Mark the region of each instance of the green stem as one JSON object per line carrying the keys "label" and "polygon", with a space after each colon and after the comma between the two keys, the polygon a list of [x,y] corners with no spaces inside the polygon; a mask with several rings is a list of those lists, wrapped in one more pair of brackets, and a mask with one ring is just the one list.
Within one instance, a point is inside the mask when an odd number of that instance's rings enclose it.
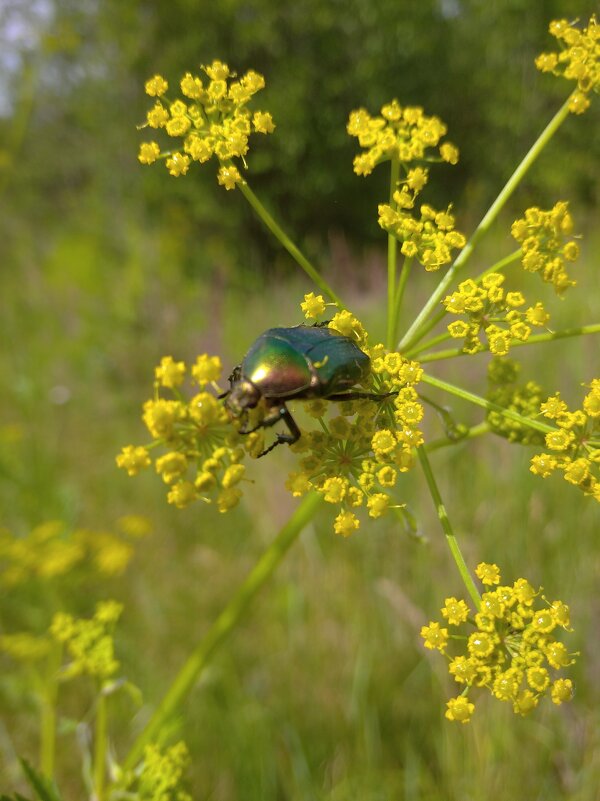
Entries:
{"label": "green stem", "polygon": [[56,707],[58,691],[58,683],[57,676],[62,660],[62,644],[53,642],[48,658],[48,673],[41,700],[41,731],[40,754],[40,764],[41,772],[50,779],[54,778],[56,741]]}
{"label": "green stem", "polygon": [[391,342],[394,343],[397,339],[397,332],[399,323],[403,297],[410,273],[413,260],[406,257],[405,258],[401,271],[394,304],[394,328]]}
{"label": "green stem", "polygon": [[475,246],[481,238],[488,230],[535,160],[569,114],[570,96],[548,124],[511,176],[484,216],[469,240],[459,254],[451,267],[441,281],[398,345],[398,350],[403,352],[412,346],[420,339],[422,328],[454,279],[456,274],[465,264],[471,255]]}
{"label": "green stem", "polygon": [[[511,348],[529,345],[571,337],[590,334],[600,333],[600,323],[597,323],[570,329],[566,329],[554,332],[548,332],[532,335],[526,341],[518,340],[511,341]],[[448,349],[426,354],[419,357],[419,361],[423,363],[448,359],[469,355],[459,348],[457,349]],[[479,353],[489,352],[489,347],[485,347]]]}
{"label": "green stem", "polygon": [[[397,238],[389,232],[388,239],[387,272],[388,276],[387,295],[388,299],[387,316],[387,346],[389,350],[393,349],[394,340],[395,318],[396,281],[397,259]],[[392,209],[396,210],[396,205],[393,198],[397,185],[399,177],[400,164],[397,158],[391,158],[390,178],[389,203]]]}
{"label": "green stem", "polygon": [[[491,273],[498,272],[518,260],[522,254],[520,248],[489,267],[473,280],[477,285],[481,282],[484,278]],[[444,307],[421,326],[418,338],[414,342],[418,342],[444,318],[448,313]],[[427,343],[421,344],[408,350],[403,354],[409,358],[414,358],[415,354],[419,353],[426,349],[433,342],[430,339]]]}
{"label": "green stem", "polygon": [[344,308],[343,303],[315,268],[302,253],[274,219],[251,189],[246,181],[241,181],[237,185],[241,192],[262,221],[322,292],[328,296],[340,309]]}
{"label": "green stem", "polygon": [[108,740],[108,697],[100,687],[97,699],[96,708],[93,772],[94,794],[94,801],[104,801],[105,794],[106,763]]}
{"label": "green stem", "polygon": [[552,432],[556,430],[555,428],[532,418],[528,418],[468,391],[427,374],[423,374],[421,381],[430,385],[436,387],[485,409],[497,412],[506,418],[514,421],[533,429],[546,433]]}
{"label": "green stem", "polygon": [[168,718],[170,718],[188,696],[213,654],[233,630],[247,611],[253,598],[268,580],[285,555],[289,548],[312,518],[323,497],[313,491],[305,497],[233,596],[225,608],[197,645],[179,672],[150,720],[135,741],[124,762],[124,769],[132,769],[142,756],[145,746],[156,737]]}
{"label": "green stem", "polygon": [[480,608],[481,599],[479,593],[467,566],[452,528],[434,476],[429,461],[426,450],[422,445],[417,450],[419,458],[439,519],[451,552],[464,584],[475,605],[476,609]]}
{"label": "green stem", "polygon": [[407,352],[403,354],[406,358],[414,359],[420,353],[440,343],[452,338],[449,332],[445,331],[430,339],[418,344]]}

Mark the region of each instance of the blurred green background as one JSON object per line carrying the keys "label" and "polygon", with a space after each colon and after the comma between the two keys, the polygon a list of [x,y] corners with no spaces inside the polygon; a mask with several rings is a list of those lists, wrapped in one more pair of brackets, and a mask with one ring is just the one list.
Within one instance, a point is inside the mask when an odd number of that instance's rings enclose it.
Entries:
{"label": "blurred green background", "polygon": [[[534,70],[534,55],[554,47],[546,29],[550,18],[590,16],[594,3],[461,0],[299,0],[290,4],[261,0],[139,2],[132,0],[3,0],[0,4],[0,337],[0,499],[3,525],[19,538],[43,521],[61,519],[67,528],[113,529],[123,514],[144,514],[153,526],[123,578],[61,585],[51,603],[88,616],[97,599],[115,597],[127,605],[116,643],[126,676],[142,688],[147,705],[138,711],[124,698],[118,703],[112,735],[121,755],[191,649],[296,505],[281,483],[292,455],[280,451],[253,465],[254,486],[236,511],[224,517],[204,505],[181,511],[167,505],[160,480],[150,473],[131,481],[113,462],[122,445],[145,440],[139,409],[151,391],[154,366],[164,354],[189,360],[204,351],[221,354],[226,368],[235,365],[256,335],[270,325],[300,323],[298,301],[312,288],[254,218],[241,195],[217,187],[212,164],[175,181],[161,168],[141,168],[136,158],[146,107],[142,81],[159,71],[172,81],[218,57],[240,72],[254,67],[268,80],[258,106],[272,111],[278,130],[253,146],[249,157],[251,185],[354,310],[382,336],[385,242],[377,225],[376,205],[387,196],[387,171],[357,179],[351,167],[355,144],[344,131],[349,111],[361,105],[374,112],[392,96],[441,116],[462,153],[459,166],[435,169],[425,200],[441,207],[453,202],[459,228],[469,233],[570,88]],[[497,702],[482,699],[470,726],[449,725],[443,718],[446,698],[453,693],[442,658],[424,653],[417,632],[450,595],[461,591],[426,491],[418,475],[406,477],[405,496],[428,543],[412,539],[387,521],[366,525],[348,542],[331,535],[331,514],[325,510],[309,528],[194,692],[173,732],[191,746],[193,798],[220,801],[443,799],[599,799],[600,773],[597,507],[564,482],[535,479],[527,470],[530,453],[491,437],[437,453],[433,461],[450,514],[471,565],[483,559],[500,563],[507,581],[523,575],[571,605],[579,661],[573,672],[578,691],[570,708],[544,706],[524,721]],[[599,104],[582,118],[569,118],[525,181],[471,266],[478,270],[515,248],[508,234],[511,220],[533,203],[545,208],[567,198],[584,239],[575,288],[563,303],[545,293],[555,329],[597,321]],[[36,758],[36,705],[13,663],[3,660],[0,676],[0,792],[21,786],[14,754]],[[598,375],[597,338],[518,350],[528,376],[579,406],[584,382]],[[9,589],[0,585],[2,631],[44,631],[53,609],[37,585]],[[67,724],[59,740],[61,786],[72,800],[82,797],[77,736]],[[486,356],[431,367],[433,373],[483,393]],[[417,311],[436,283],[435,276],[415,276],[404,309]],[[84,688],[61,699],[65,718],[86,718],[90,699]],[[475,424],[477,411],[451,403],[458,418]]]}

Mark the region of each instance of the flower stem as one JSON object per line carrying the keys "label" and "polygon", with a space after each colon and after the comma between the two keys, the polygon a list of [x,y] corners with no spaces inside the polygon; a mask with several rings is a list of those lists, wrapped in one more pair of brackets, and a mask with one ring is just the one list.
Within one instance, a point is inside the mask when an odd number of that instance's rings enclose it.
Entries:
{"label": "flower stem", "polygon": [[[597,323],[579,327],[552,332],[548,332],[532,335],[526,341],[518,340],[511,341],[511,348],[556,340],[571,337],[590,334],[600,333],[600,323]],[[459,348],[457,349],[449,349],[425,354],[419,357],[419,361],[423,363],[448,359],[469,355]],[[485,347],[481,352],[489,352],[489,347]],[[429,344],[435,344],[432,339]],[[411,357],[413,352],[410,352]]]}
{"label": "flower stem", "polygon": [[476,244],[491,226],[506,203],[540,153],[569,114],[570,96],[548,124],[511,176],[484,216],[469,240],[459,254],[451,267],[445,275],[400,342],[397,349],[402,352],[414,345],[421,337],[423,328],[433,310],[437,305],[454,279],[456,274],[465,264],[471,255]]}
{"label": "flower stem", "polygon": [[394,327],[392,341],[392,345],[397,339],[397,332],[399,325],[400,315],[403,297],[410,273],[413,259],[405,257],[403,265],[401,269],[394,305]]}
{"label": "flower stem", "polygon": [[417,450],[419,458],[441,525],[451,552],[464,584],[477,609],[480,607],[481,598],[467,566],[452,528],[434,476],[431,467],[425,447],[421,446]]}
{"label": "flower stem", "polygon": [[[394,342],[396,286],[397,256],[397,238],[389,232],[388,237],[387,271],[388,275],[387,295],[388,299],[387,318],[387,346],[392,351]],[[390,179],[389,202],[391,208],[395,210],[396,206],[393,196],[395,192],[399,176],[400,164],[398,159],[393,157],[391,160]]]}
{"label": "flower stem", "polygon": [[93,773],[94,801],[104,801],[105,795],[106,761],[108,741],[108,696],[100,689],[97,698],[95,727]]}
{"label": "flower stem", "polygon": [[55,759],[56,729],[56,706],[58,691],[57,675],[62,659],[62,647],[60,643],[53,643],[48,659],[48,674],[43,691],[41,703],[41,731],[40,754],[40,767],[43,774],[50,779],[54,777]]}
{"label": "flower stem", "polygon": [[245,180],[236,184],[260,219],[317,286],[324,293],[340,308],[344,308],[343,303],[315,268],[302,253],[274,219],[251,189]]}
{"label": "flower stem", "polygon": [[476,405],[489,410],[494,411],[500,414],[504,417],[536,430],[546,433],[555,431],[555,428],[539,421],[519,414],[461,388],[424,373],[420,381],[436,387]]}
{"label": "flower stem", "polygon": [[145,746],[156,737],[168,718],[177,710],[191,691],[213,654],[233,630],[247,611],[253,598],[268,580],[285,555],[287,551],[313,516],[322,499],[319,494],[312,492],[305,497],[269,547],[263,554],[243,583],[239,587],[225,608],[197,645],[179,672],[150,720],[135,741],[124,762],[125,769],[132,769],[141,757]]}

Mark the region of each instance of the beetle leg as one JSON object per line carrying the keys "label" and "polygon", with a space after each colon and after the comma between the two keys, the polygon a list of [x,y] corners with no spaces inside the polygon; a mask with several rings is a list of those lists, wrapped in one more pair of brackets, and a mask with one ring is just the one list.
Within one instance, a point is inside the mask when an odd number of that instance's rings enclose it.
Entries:
{"label": "beetle leg", "polygon": [[398,395],[398,391],[395,391],[382,394],[371,393],[367,392],[356,391],[354,392],[329,394],[323,399],[330,401],[338,401],[368,399],[375,401],[381,401],[389,397]]}
{"label": "beetle leg", "polygon": [[284,404],[275,408],[272,413],[265,418],[259,427],[270,427],[283,419],[290,433],[286,434],[277,433],[275,442],[267,448],[258,454],[257,458],[262,457],[274,449],[277,445],[284,444],[290,445],[296,442],[301,436],[301,432],[291,414],[285,405]]}

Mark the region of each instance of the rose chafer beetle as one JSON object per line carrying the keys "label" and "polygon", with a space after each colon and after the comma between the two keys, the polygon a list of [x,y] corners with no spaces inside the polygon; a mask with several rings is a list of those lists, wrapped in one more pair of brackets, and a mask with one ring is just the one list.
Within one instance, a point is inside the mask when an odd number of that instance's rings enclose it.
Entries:
{"label": "rose chafer beetle", "polygon": [[286,401],[320,398],[333,401],[355,400],[365,398],[380,401],[395,393],[377,394],[352,388],[367,378],[370,372],[370,359],[351,339],[326,327],[327,323],[310,326],[281,327],[269,329],[258,337],[229,378],[230,389],[220,396],[232,417],[240,419],[248,409],[254,409],[263,398],[267,412],[257,425],[249,429],[242,426],[240,432],[244,435],[263,427],[270,427],[283,420],[290,433],[277,433],[275,442],[258,455],[263,456],[279,444],[292,444],[300,438],[301,431],[286,406]]}

